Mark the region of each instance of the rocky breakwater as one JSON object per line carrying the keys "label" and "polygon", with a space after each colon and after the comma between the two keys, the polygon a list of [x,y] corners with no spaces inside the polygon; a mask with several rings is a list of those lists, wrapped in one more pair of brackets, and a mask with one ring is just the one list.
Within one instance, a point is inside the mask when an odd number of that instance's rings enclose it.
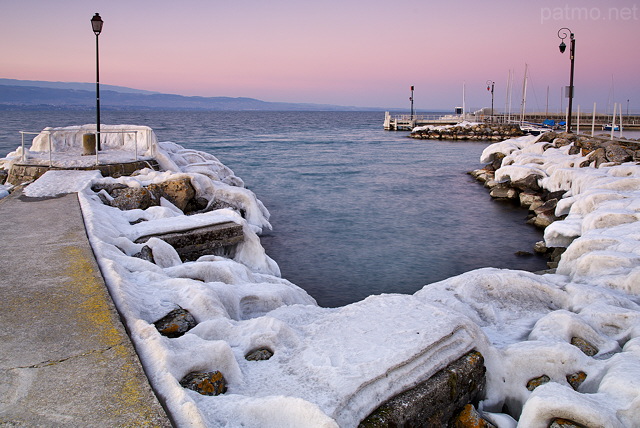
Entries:
{"label": "rocky breakwater", "polygon": [[[498,427],[544,427],[573,426],[640,427],[640,191],[640,166],[632,161],[581,164],[590,158],[557,141],[534,137],[520,137],[488,146],[482,156],[487,164],[503,157],[493,175],[496,182],[516,181],[539,171],[538,187],[547,192],[564,191],[554,215],[562,217],[545,228],[545,241],[549,246],[566,248],[554,275],[489,268],[480,269],[428,285],[412,295],[382,294],[339,308],[322,308],[303,290],[281,277],[276,263],[267,256],[256,234],[269,227],[267,210],[233,173],[212,156],[170,143],[157,143],[157,159],[165,171],[142,170],[130,177],[108,178],[95,173],[49,171],[26,189],[33,197],[55,196],[61,186],[69,186],[69,176],[84,177],[78,194],[88,235],[106,283],[131,336],[152,385],[177,426],[281,427],[432,426],[489,426],[481,417]],[[195,260],[184,260],[171,243],[155,238],[159,235],[222,222],[242,224],[243,238],[233,255],[204,254]],[[121,204],[137,192],[144,204]],[[138,238],[154,235],[143,244]]]}
{"label": "rocky breakwater", "polygon": [[[514,201],[530,211],[526,222],[543,229],[558,220],[566,219],[569,213],[569,205],[575,197],[569,191],[571,184],[568,177],[559,185],[551,185],[550,173],[556,170],[559,175],[564,168],[572,169],[583,168],[596,169],[640,161],[640,142],[631,140],[611,140],[604,136],[590,136],[565,133],[548,132],[537,137],[526,137],[527,145],[512,139],[492,146],[483,152],[482,161],[489,162],[485,167],[469,173],[490,190],[491,198]],[[565,246],[549,247],[543,241],[536,244],[533,251],[546,254],[551,259],[548,264],[550,268],[556,268]]]}
{"label": "rocky breakwater", "polygon": [[518,125],[512,124],[495,124],[479,123],[463,122],[456,125],[438,126],[428,125],[414,128],[409,137],[418,139],[457,140],[499,141],[514,137],[525,135]]}

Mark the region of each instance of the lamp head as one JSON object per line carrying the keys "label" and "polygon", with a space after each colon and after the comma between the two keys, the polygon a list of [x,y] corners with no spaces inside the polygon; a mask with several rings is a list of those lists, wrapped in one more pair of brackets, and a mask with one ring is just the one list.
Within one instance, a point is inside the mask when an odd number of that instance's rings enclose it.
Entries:
{"label": "lamp head", "polygon": [[102,30],[103,25],[103,21],[98,13],[95,13],[91,20],[92,27],[93,31],[96,36],[100,34]]}
{"label": "lamp head", "polygon": [[559,49],[561,53],[564,53],[566,49],[566,45],[563,40],[559,46]]}

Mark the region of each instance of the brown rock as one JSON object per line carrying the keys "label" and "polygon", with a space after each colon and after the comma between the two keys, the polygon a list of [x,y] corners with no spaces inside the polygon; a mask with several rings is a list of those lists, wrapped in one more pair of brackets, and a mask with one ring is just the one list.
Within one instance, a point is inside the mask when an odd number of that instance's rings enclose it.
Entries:
{"label": "brown rock", "polygon": [[529,191],[538,192],[542,190],[538,183],[539,175],[531,174],[524,178],[511,182],[511,186],[516,188],[522,191]]}
{"label": "brown rock", "polygon": [[5,183],[8,177],[9,171],[8,171],[5,169],[0,169],[0,185]]}
{"label": "brown rock", "polygon": [[159,234],[142,236],[135,240],[136,243],[146,243],[151,237],[155,237],[166,242],[174,248],[180,257],[182,261],[193,261],[204,255],[209,255],[214,254],[232,257],[237,244],[243,241],[244,237],[242,225],[234,222],[225,222],[192,229]]}
{"label": "brown rock", "polygon": [[266,348],[262,348],[249,352],[246,356],[245,354],[245,359],[249,361],[257,361],[266,360],[270,359],[273,355],[273,353],[270,349]]}
{"label": "brown rock", "polygon": [[558,134],[556,132],[552,131],[548,131],[541,135],[539,140],[537,141],[542,142],[551,142],[558,137]]}
{"label": "brown rock", "polygon": [[223,375],[218,371],[211,372],[191,372],[180,381],[180,385],[185,388],[195,391],[203,395],[214,396],[224,394],[227,390],[226,381]]}
{"label": "brown rock", "polygon": [[159,320],[153,323],[157,330],[163,335],[170,338],[174,338],[182,336],[189,330],[197,325],[197,324],[194,318],[187,310],[180,308],[173,310]]}
{"label": "brown rock", "polygon": [[571,141],[565,138],[556,138],[554,142],[553,142],[555,146],[559,148],[560,147],[566,146],[572,143],[571,142]]}
{"label": "brown rock", "polygon": [[599,352],[598,348],[593,345],[587,341],[579,337],[572,337],[572,338],[570,343],[575,346],[579,348],[582,352],[588,356],[594,356]]}
{"label": "brown rock", "polygon": [[546,375],[542,375],[542,376],[536,378],[530,379],[527,383],[526,387],[529,391],[533,391],[536,388],[541,385],[549,382],[550,378]]}
{"label": "brown rock", "polygon": [[542,254],[546,253],[548,250],[548,249],[545,242],[543,241],[539,241],[535,243],[533,249],[535,253]]}
{"label": "brown rock", "polygon": [[539,215],[542,214],[549,216],[554,216],[554,215],[558,200],[554,198],[555,199],[550,199],[540,206],[534,209],[534,212]]}
{"label": "brown rock", "polygon": [[148,261],[152,263],[156,263],[153,257],[152,249],[149,246],[145,245],[141,250],[141,251],[133,255],[133,257],[139,258]]}
{"label": "brown rock", "polygon": [[150,192],[145,188],[135,188],[128,187],[116,189],[112,192],[113,199],[110,203],[111,206],[116,207],[122,210],[143,209],[143,210],[153,205],[155,205],[152,199]]}
{"label": "brown rock", "polygon": [[595,167],[597,168],[602,164],[608,162],[608,160],[606,157],[606,153],[604,148],[600,147],[595,150],[590,153],[589,153],[588,157],[589,163],[596,161],[595,162]]}
{"label": "brown rock", "polygon": [[473,405],[467,404],[463,409],[456,417],[451,425],[452,428],[495,428],[495,426],[486,420],[482,418]]}
{"label": "brown rock", "polygon": [[587,376],[585,372],[581,371],[579,371],[579,372],[567,375],[566,378],[568,383],[570,384],[573,389],[577,391],[580,385],[586,380]]}
{"label": "brown rock", "polygon": [[546,214],[539,214],[526,223],[531,224],[539,228],[543,229],[550,225],[552,223],[557,219],[556,217],[552,215],[550,216]]}
{"label": "brown rock", "polygon": [[518,191],[508,186],[500,184],[492,188],[490,196],[497,199],[514,199],[518,198]]}
{"label": "brown rock", "polygon": [[159,200],[162,196],[181,210],[184,211],[191,199],[195,197],[195,190],[189,178],[184,178],[171,180],[160,183],[149,184],[148,189],[153,195],[155,200]]}
{"label": "brown rock", "polygon": [[584,425],[576,423],[576,422],[569,420],[561,418],[556,418],[551,421],[549,428],[586,428]]}
{"label": "brown rock", "polygon": [[581,154],[581,150],[580,147],[574,145],[572,146],[571,146],[568,152],[569,155],[576,155]]}
{"label": "brown rock", "polygon": [[463,409],[465,405],[475,400],[483,391],[485,380],[485,373],[484,360],[481,354],[475,351],[471,351],[417,386],[394,397],[385,402],[360,423],[359,428],[386,427],[433,427],[448,426],[454,417]]}
{"label": "brown rock", "polygon": [[605,149],[605,155],[608,161],[612,162],[621,163],[627,162],[632,160],[633,154],[628,152],[622,147],[616,144],[608,144]]}

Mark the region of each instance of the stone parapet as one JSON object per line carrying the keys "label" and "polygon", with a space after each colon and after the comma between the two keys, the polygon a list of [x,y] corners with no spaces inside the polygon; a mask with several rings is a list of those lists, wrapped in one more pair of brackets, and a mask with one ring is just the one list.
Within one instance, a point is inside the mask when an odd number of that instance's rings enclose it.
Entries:
{"label": "stone parapet", "polygon": [[15,164],[12,166],[7,179],[8,184],[17,185],[35,180],[49,170],[99,170],[104,177],[117,177],[130,175],[136,171],[145,168],[151,168],[159,171],[159,166],[156,160],[150,159],[148,160],[142,160],[120,163],[102,164],[85,167],[59,167],[44,165],[20,164]]}

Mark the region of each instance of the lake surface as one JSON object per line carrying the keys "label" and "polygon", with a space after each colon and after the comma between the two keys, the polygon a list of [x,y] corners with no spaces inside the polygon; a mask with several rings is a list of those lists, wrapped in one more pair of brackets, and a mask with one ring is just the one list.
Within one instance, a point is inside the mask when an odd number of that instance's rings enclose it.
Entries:
{"label": "lake surface", "polygon": [[[106,111],[101,114],[101,123],[147,125],[154,129],[160,141],[173,141],[187,147],[211,153],[232,169],[271,211],[272,231],[266,231],[261,240],[267,252],[280,266],[283,277],[305,289],[323,306],[341,306],[379,293],[413,293],[427,284],[474,269],[487,266],[536,271],[546,268],[546,260],[538,256],[518,257],[516,251],[531,251],[535,242],[542,239],[542,232],[525,224],[527,211],[507,203],[492,200],[485,189],[468,175],[467,171],[480,167],[479,158],[487,143],[420,140],[409,139],[406,132],[383,131],[384,114],[380,112],[226,112]],[[47,126],[66,126],[96,122],[92,111],[0,111],[0,157],[20,145],[19,130],[38,131]]]}

